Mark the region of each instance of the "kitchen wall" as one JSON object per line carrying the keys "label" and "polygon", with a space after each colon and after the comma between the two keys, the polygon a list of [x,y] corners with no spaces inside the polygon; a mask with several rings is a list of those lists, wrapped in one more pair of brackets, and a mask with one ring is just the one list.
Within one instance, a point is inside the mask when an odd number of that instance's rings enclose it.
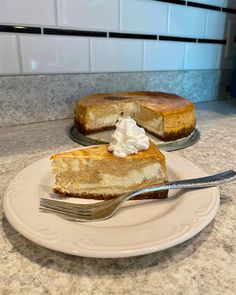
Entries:
{"label": "kitchen wall", "polygon": [[[154,90],[171,91],[185,96],[194,101],[209,100],[223,98],[226,94],[226,86],[230,84],[230,71],[233,66],[233,58],[235,50],[236,8],[236,0],[194,0],[190,1],[178,0],[64,0],[0,0],[0,105],[3,111],[0,117],[0,125],[7,125],[70,117],[73,113],[74,102],[76,98],[98,91],[141,90]],[[32,85],[31,96],[24,91]],[[55,81],[63,80],[55,86]],[[35,105],[32,111],[30,105]],[[48,107],[43,109],[44,104]]]}

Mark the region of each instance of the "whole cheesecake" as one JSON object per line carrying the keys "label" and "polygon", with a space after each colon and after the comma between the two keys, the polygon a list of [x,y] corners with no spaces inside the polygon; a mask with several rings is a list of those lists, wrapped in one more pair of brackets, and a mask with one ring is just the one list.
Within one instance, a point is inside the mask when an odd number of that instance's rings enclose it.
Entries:
{"label": "whole cheesecake", "polygon": [[196,121],[194,105],[191,102],[184,98],[175,94],[159,92],[150,92],[145,91],[141,92],[131,92],[109,93],[104,93],[94,94],[77,100],[74,121],[76,128],[79,132],[85,135],[115,128],[116,123],[119,118],[129,116],[135,120],[139,126],[143,127],[147,131],[164,141],[170,141],[182,138],[191,134],[194,130]]}
{"label": "whole cheesecake", "polygon": [[[129,155],[123,158],[116,157],[112,153],[108,151],[108,145],[102,145],[56,154],[51,157],[52,161],[52,171],[55,177],[55,183],[53,189],[54,192],[63,196],[84,198],[91,199],[102,199],[107,200],[128,192],[152,185],[160,184],[168,181],[167,177],[166,168],[165,157],[152,142],[146,151],[141,151],[136,154]],[[166,198],[168,192],[167,190],[143,195],[138,199],[151,198]]]}

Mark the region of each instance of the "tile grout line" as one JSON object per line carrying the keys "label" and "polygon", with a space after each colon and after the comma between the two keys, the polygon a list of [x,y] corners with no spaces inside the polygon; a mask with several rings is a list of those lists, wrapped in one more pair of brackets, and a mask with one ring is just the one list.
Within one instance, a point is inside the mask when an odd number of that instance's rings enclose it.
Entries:
{"label": "tile grout line", "polygon": [[208,10],[206,14],[205,25],[205,30],[204,34],[206,39],[207,39],[208,23],[209,17],[209,12]]}
{"label": "tile grout line", "polygon": [[123,28],[122,23],[123,13],[122,15],[123,7],[123,0],[119,0],[119,28],[120,32],[121,32]]}
{"label": "tile grout line", "polygon": [[142,65],[141,70],[144,71],[146,61],[145,57],[146,47],[146,43],[147,42],[143,41],[142,48]]}
{"label": "tile grout line", "polygon": [[221,47],[222,46],[218,45],[217,53],[216,64],[217,67],[215,68],[220,69],[221,67],[221,57],[222,56],[221,52],[222,54]]}
{"label": "tile grout line", "polygon": [[55,20],[56,26],[59,27],[59,9],[58,0],[54,0],[54,6]]}
{"label": "tile grout line", "polygon": [[[14,29],[11,31],[5,31],[0,29],[0,34],[27,35],[32,35],[37,36],[42,35],[65,36],[69,37],[100,38],[113,38],[112,34],[116,34],[120,36],[119,38],[129,40],[134,40],[132,39],[141,40],[158,40],[160,36],[163,37],[167,38],[166,41],[170,41],[183,42],[181,39],[189,39],[193,38],[196,39],[195,43],[198,43],[200,39],[206,41],[202,43],[206,43],[212,44],[211,39],[212,41],[212,38],[208,38],[206,37],[207,33],[207,25],[206,23],[205,26],[205,31],[204,33],[205,37],[192,37],[176,36],[168,34],[161,35],[145,33],[139,33],[117,32],[94,31],[92,31],[80,30],[60,28],[41,27],[37,27],[40,31],[40,33],[38,33],[14,31]],[[214,39],[214,44],[223,44],[225,45],[224,41],[227,41],[227,37],[226,39]],[[44,31],[48,29],[49,31],[50,29],[54,30],[59,31],[58,34],[54,33],[50,34],[51,33],[45,34]],[[91,35],[91,32],[100,33],[104,33],[104,36],[95,35]],[[69,33],[71,32],[66,32],[67,30],[76,32],[79,34],[77,35],[73,35]],[[60,34],[60,32],[63,32],[64,30],[64,34]],[[84,33],[80,35],[79,32]],[[186,43],[188,40],[184,40]],[[190,42],[194,42],[193,41],[189,41]],[[206,22],[207,23],[207,19]]]}
{"label": "tile grout line", "polygon": [[229,49],[230,43],[230,30],[231,20],[229,20],[226,26],[226,31],[227,29],[226,34],[226,41],[224,54],[224,58],[228,58]]}
{"label": "tile grout line", "polygon": [[16,45],[17,53],[18,57],[19,65],[20,74],[24,74],[23,72],[23,68],[22,53],[20,43],[20,36],[18,35],[16,35]]}
{"label": "tile grout line", "polygon": [[91,38],[88,39],[89,45],[89,72],[92,73],[93,71],[93,67],[92,52],[92,42]]}
{"label": "tile grout line", "polygon": [[169,3],[168,7],[167,20],[167,34],[171,33],[170,32],[170,16],[171,10],[171,6]]}
{"label": "tile grout line", "polygon": [[187,43],[185,43],[184,52],[184,56],[183,69],[184,71],[186,68],[186,63],[187,49]]}
{"label": "tile grout line", "polygon": [[[155,1],[162,2],[168,4],[177,5],[186,6],[190,7],[203,9],[207,10],[211,10],[216,11],[223,12],[223,9],[228,7],[217,6],[217,5],[208,4],[197,2],[189,1],[189,0],[179,2],[179,3],[174,3],[170,1],[166,0],[167,1],[157,0],[152,0]],[[230,9],[235,10],[235,8],[227,8]],[[193,5],[193,6],[190,4],[195,4],[196,6]],[[182,2],[185,4],[180,3]],[[226,13],[231,13],[229,12],[228,12]],[[199,3],[199,7],[198,5]]]}

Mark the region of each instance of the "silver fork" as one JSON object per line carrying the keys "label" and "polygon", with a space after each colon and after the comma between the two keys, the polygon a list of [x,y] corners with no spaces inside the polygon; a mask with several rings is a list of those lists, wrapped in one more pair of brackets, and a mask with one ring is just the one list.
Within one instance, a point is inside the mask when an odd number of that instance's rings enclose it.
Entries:
{"label": "silver fork", "polygon": [[[50,199],[42,198],[40,200],[40,211],[48,213],[53,213],[68,220],[75,221],[94,221],[103,220],[108,218],[112,216],[120,207],[124,202],[139,195],[143,194],[162,190],[177,189],[189,189],[209,187],[216,186],[236,179],[236,172],[232,170],[229,170],[224,172],[206,177],[191,179],[170,182],[160,185],[146,187],[120,196],[114,199],[106,201],[89,204],[77,204],[59,201]],[[161,201],[161,199],[155,199],[155,201]]]}

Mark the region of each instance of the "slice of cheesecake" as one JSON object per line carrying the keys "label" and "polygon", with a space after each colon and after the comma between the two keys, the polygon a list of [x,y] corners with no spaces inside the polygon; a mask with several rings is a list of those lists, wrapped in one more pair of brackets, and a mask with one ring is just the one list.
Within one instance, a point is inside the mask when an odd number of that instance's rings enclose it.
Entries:
{"label": "slice of cheesecake", "polygon": [[[51,157],[52,161],[52,170],[55,177],[55,184],[53,188],[54,192],[63,196],[93,199],[110,199],[125,193],[151,185],[159,184],[167,181],[165,157],[152,142],[146,151],[141,151],[136,154],[130,155],[124,158],[118,158],[108,151],[108,145],[101,145],[63,153],[56,154]],[[167,197],[167,191],[162,191],[149,194],[143,195],[139,198],[163,198]]]}

